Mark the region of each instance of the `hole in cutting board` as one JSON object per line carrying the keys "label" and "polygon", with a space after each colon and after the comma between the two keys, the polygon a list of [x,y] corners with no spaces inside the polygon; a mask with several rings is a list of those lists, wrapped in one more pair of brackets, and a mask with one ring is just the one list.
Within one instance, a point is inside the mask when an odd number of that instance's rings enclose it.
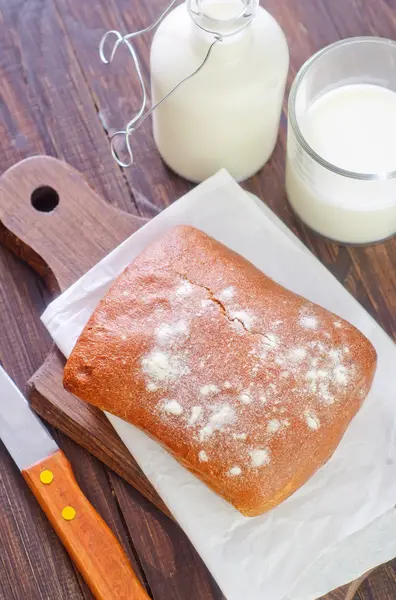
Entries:
{"label": "hole in cutting board", "polygon": [[59,196],[55,189],[49,186],[40,186],[34,190],[31,196],[31,202],[34,208],[40,212],[51,212],[58,206],[59,202]]}

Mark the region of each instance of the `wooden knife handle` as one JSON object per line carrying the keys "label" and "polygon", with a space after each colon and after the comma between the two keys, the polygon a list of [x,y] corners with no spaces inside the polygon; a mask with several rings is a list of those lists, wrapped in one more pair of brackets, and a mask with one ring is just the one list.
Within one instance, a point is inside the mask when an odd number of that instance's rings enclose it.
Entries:
{"label": "wooden knife handle", "polygon": [[131,567],[127,556],[113,533],[86,498],[77,484],[69,462],[61,450],[27,469],[22,471],[23,476],[67,550],[97,600],[149,600],[149,597]]}

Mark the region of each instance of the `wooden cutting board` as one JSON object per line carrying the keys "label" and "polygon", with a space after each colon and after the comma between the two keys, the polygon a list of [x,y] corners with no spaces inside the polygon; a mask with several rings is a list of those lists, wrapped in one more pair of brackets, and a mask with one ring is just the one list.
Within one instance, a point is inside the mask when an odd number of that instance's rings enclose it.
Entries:
{"label": "wooden cutting board", "polygon": [[[144,224],[147,220],[123,212],[104,202],[89,185],[80,173],[65,163],[52,157],[36,156],[19,163],[0,176],[0,241],[41,275],[55,297],[76,281],[107,254]],[[106,464],[138,490],[163,512],[172,518],[168,510],[132,457],[103,413],[99,410],[79,400],[64,390],[62,384],[64,359],[55,346],[44,363],[29,382],[29,400],[35,411],[49,423],[62,431]],[[339,589],[325,597],[329,600],[351,600],[366,575],[349,585]]]}
{"label": "wooden cutting board", "polygon": [[[66,163],[51,157],[39,156],[22,161],[7,171],[0,178],[0,241],[26,262],[43,277],[50,291],[55,295],[63,292],[113,249],[144,224],[146,220],[123,212],[104,202],[88,184],[81,174]],[[61,430],[114,470],[170,517],[169,512],[128,451],[107,419],[101,411],[79,400],[63,389],[62,380],[64,357],[54,348],[42,366],[29,383],[29,399],[34,410],[48,422]]]}

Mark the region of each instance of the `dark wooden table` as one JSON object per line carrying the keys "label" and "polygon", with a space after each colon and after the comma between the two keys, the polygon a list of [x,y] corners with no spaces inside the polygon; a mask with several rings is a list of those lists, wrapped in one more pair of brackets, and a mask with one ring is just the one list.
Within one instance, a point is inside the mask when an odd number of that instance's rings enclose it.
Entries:
{"label": "dark wooden table", "polygon": [[[123,172],[109,154],[108,135],[124,124],[137,104],[137,83],[127,51],[121,50],[111,68],[100,64],[97,48],[102,33],[110,27],[130,31],[147,26],[166,4],[164,0],[0,0],[0,159],[1,171],[31,154],[44,153],[63,158],[81,171],[95,188],[110,202],[130,212],[150,217],[189,189],[190,184],[173,175],[161,162],[155,150],[148,122],[135,139],[136,166]],[[83,491],[120,538],[154,600],[220,600],[221,594],[181,530],[102,464],[55,430],[53,434],[71,461]],[[0,600],[87,600],[92,598],[0,441]],[[262,172],[244,185],[257,194],[289,225],[392,336],[396,330],[396,241],[370,248],[344,248],[329,244],[312,235],[294,221],[285,201],[283,182],[285,148],[286,114],[284,109],[280,138],[274,156]],[[291,51],[289,86],[298,68],[314,51],[340,38],[361,35],[396,37],[396,0],[263,0],[262,4],[278,19],[287,34]],[[50,347],[50,340],[38,318],[50,298],[42,282],[31,270],[0,247],[0,360],[21,388],[40,365]],[[375,570],[356,593],[355,600],[390,600],[396,597],[395,561]],[[147,80],[150,36],[137,43]],[[338,592],[327,596],[333,600],[346,597]]]}

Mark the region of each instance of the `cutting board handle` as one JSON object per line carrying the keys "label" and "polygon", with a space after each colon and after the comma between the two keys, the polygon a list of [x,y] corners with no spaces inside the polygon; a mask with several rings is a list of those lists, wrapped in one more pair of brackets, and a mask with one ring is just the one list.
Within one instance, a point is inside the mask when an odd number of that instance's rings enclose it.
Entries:
{"label": "cutting board handle", "polygon": [[[30,265],[44,278],[49,289],[54,293],[62,292],[144,223],[145,219],[125,213],[103,201],[77,170],[60,160],[46,156],[35,156],[19,163],[7,170],[0,178],[0,241]],[[78,240],[78,244],[71,241]]]}

